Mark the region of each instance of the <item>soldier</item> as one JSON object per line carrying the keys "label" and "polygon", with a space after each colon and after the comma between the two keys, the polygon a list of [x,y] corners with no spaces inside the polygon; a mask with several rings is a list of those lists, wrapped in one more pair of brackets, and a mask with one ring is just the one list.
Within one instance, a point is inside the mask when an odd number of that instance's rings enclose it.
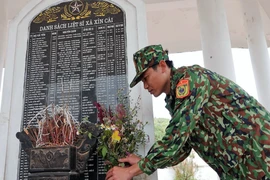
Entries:
{"label": "soldier", "polygon": [[107,172],[106,180],[128,180],[137,175],[143,173],[150,175],[159,168],[163,168],[175,165],[183,161],[190,153],[192,148],[197,152],[199,156],[215,170],[221,179],[270,179],[270,113],[255,99],[246,92],[239,86],[230,80],[216,73],[197,65],[186,67],[174,68],[172,63],[168,57],[168,51],[164,51],[161,45],[154,45],[143,48],[134,54],[134,62],[137,74],[129,86],[134,87],[139,81],[142,81],[146,90],[157,98],[162,93],[166,93],[166,107],[169,111],[172,117],[162,140],[156,142],[151,148],[146,156],[141,159],[135,154],[119,160],[121,162],[127,162],[132,165],[126,168],[114,167]]}

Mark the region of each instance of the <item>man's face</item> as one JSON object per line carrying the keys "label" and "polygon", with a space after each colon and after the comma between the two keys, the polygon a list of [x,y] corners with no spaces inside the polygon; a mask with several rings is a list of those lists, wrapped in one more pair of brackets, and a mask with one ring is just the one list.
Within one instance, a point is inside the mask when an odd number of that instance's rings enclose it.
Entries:
{"label": "man's face", "polygon": [[157,97],[162,93],[164,92],[165,81],[164,74],[162,70],[162,66],[161,68],[160,65],[161,64],[157,65],[157,69],[150,68],[143,74],[142,81],[144,85],[144,88],[149,91],[148,92],[156,97]]}

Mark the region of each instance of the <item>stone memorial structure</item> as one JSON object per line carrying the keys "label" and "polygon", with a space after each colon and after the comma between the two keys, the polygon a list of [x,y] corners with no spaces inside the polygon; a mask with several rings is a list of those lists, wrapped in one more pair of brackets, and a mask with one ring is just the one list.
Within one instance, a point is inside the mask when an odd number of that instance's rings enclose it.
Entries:
{"label": "stone memorial structure", "polygon": [[[10,73],[6,78],[15,80],[11,84],[6,86],[7,90],[4,90],[3,99],[7,106],[3,113],[10,114],[9,121],[8,140],[6,158],[5,179],[29,179],[27,156],[15,136],[16,132],[24,128],[34,115],[49,104],[68,105],[73,116],[79,121],[84,118],[88,118],[92,122],[97,122],[96,110],[93,103],[97,101],[103,104],[112,105],[117,105],[117,90],[123,87],[125,92],[129,91],[129,83],[135,74],[131,55],[137,50],[147,44],[146,37],[144,9],[140,9],[144,4],[140,1],[101,1],[87,0],[57,1],[47,0],[45,1],[31,1],[19,17],[10,23],[14,31],[10,36],[10,47],[10,51],[7,56],[11,57],[6,66]],[[102,160],[95,154],[88,159],[83,179],[100,180],[104,179],[106,173],[104,169]],[[131,93],[132,97],[142,96],[141,104],[143,109],[138,114],[144,122],[152,118],[152,105],[148,94],[141,93],[141,86],[137,86]],[[139,152],[145,154],[151,143]],[[153,127],[149,126],[147,131]],[[15,102],[13,100],[18,97]]]}
{"label": "stone memorial structure", "polygon": [[[27,54],[25,64],[24,100],[23,125],[25,127],[31,119],[41,110],[49,104],[56,104],[62,106],[67,105],[75,119],[79,120],[86,118],[95,123],[97,120],[97,114],[93,103],[98,102],[109,105],[113,105],[117,104],[117,93],[118,89],[123,88],[127,90],[128,85],[127,76],[126,45],[126,36],[124,12],[117,6],[109,2],[103,1],[90,1],[76,0],[74,1],[61,3],[55,6],[50,7],[37,15],[30,24],[30,32],[28,41]],[[84,179],[104,179],[106,173],[103,166],[103,161],[94,154],[89,160],[85,173]],[[27,157],[21,148],[19,180],[28,178],[28,168]]]}

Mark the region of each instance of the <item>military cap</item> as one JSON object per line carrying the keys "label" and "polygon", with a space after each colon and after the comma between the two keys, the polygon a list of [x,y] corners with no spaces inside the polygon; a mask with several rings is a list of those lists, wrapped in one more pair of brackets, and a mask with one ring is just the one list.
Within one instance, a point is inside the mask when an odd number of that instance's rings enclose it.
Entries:
{"label": "military cap", "polygon": [[157,64],[162,60],[166,60],[165,61],[169,59],[166,51],[164,51],[161,45],[149,45],[151,46],[147,46],[134,53],[133,58],[134,64],[136,71],[136,75],[132,81],[130,85],[131,88],[135,86],[141,79],[142,74],[150,67],[151,67]]}

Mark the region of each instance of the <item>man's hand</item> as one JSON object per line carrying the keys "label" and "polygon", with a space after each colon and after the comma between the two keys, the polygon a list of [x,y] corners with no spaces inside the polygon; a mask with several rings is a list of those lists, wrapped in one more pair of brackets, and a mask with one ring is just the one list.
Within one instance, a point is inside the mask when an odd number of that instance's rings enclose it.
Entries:
{"label": "man's hand", "polygon": [[107,172],[106,176],[106,180],[130,180],[135,176],[139,175],[139,174],[143,173],[140,169],[137,163],[139,162],[141,158],[133,154],[131,154],[125,158],[119,159],[119,162],[128,163],[132,166],[128,167],[118,167],[116,166],[112,168]]}
{"label": "man's hand", "polygon": [[107,172],[106,176],[106,180],[131,180],[133,176],[130,172],[129,168],[132,168],[130,167],[118,167],[116,166],[112,168]]}

